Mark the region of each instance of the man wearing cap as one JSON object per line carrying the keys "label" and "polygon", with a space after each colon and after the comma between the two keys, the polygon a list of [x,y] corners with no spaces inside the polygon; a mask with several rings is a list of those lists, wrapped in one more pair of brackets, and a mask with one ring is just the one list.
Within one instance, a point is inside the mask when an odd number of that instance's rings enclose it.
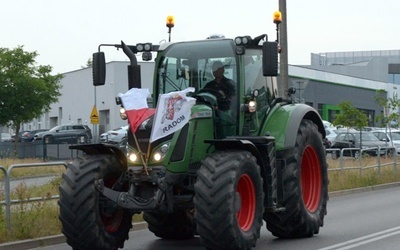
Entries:
{"label": "man wearing cap", "polygon": [[203,89],[207,92],[207,89],[211,90],[217,94],[217,101],[219,110],[230,110],[231,100],[235,93],[235,86],[232,80],[229,79],[224,76],[224,66],[221,61],[215,61],[212,66],[213,74],[215,79],[207,83]]}

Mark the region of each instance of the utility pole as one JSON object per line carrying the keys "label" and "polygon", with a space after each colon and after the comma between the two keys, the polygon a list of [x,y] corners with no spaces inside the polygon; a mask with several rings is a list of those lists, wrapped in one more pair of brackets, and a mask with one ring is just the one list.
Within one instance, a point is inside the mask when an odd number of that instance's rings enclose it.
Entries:
{"label": "utility pole", "polygon": [[279,0],[279,10],[282,14],[282,22],[280,26],[279,38],[281,51],[280,54],[280,81],[278,91],[278,96],[283,97],[281,98],[286,98],[286,96],[285,92],[287,91],[288,87],[288,53],[287,30],[287,19],[286,4],[286,0]]}

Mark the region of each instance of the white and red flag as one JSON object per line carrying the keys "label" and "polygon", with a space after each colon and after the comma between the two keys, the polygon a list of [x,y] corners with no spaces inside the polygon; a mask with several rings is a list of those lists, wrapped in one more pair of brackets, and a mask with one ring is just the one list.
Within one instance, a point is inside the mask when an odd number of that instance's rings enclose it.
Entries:
{"label": "white and red flag", "polygon": [[196,100],[195,98],[187,96],[187,93],[196,91],[193,87],[191,87],[184,90],[175,92],[166,93],[161,95],[158,101],[153,127],[150,138],[150,143],[164,137],[175,132],[180,129],[189,121],[191,113],[191,107],[195,104]]}
{"label": "white and red flag", "polygon": [[150,97],[150,93],[149,89],[145,88],[141,89],[137,88],[133,88],[129,90],[124,94],[118,94],[121,100],[124,108],[127,115],[130,126],[132,133],[135,133],[139,126],[147,119],[155,113],[155,109],[151,108],[148,108],[147,98]]}

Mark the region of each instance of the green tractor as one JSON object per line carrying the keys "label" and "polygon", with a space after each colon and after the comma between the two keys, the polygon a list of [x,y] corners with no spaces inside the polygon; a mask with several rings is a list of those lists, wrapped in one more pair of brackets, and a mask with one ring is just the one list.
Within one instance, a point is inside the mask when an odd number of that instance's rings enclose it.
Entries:
{"label": "green tractor", "polygon": [[[60,187],[60,218],[67,243],[74,249],[122,249],[132,226],[132,215],[142,213],[150,231],[158,237],[165,239],[188,239],[198,235],[207,249],[250,249],[255,246],[264,220],[268,230],[276,237],[287,238],[310,237],[318,233],[327,212],[328,188],[327,165],[322,141],[326,134],[319,113],[310,106],[296,103],[277,96],[278,54],[278,43],[268,41],[267,34],[253,38],[248,36],[238,37],[234,39],[220,38],[171,43],[127,45],[123,43],[112,45],[123,50],[132,63],[128,67],[129,88],[141,88],[140,71],[136,56],[141,53],[143,60],[152,60],[152,54],[156,53],[154,74],[153,103],[161,108],[163,104],[158,103],[161,95],[191,87],[196,90],[188,94],[197,101],[191,108],[190,119],[182,128],[154,141],[149,140],[155,124],[154,114],[141,123],[135,133],[128,131],[128,142],[125,150],[111,145],[99,144],[70,146],[85,152],[82,157],[69,164]],[[212,65],[216,60],[223,63],[225,77],[229,78],[235,89],[228,111],[219,107],[222,93],[204,88],[207,83],[213,80]],[[105,84],[105,61],[103,52],[96,52],[93,59],[94,86]]]}

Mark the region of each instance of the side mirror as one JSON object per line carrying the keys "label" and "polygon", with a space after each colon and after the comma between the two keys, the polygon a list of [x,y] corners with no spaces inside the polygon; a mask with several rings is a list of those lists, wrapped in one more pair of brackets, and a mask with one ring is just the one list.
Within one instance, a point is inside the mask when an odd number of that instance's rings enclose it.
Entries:
{"label": "side mirror", "polygon": [[93,85],[96,86],[100,86],[105,84],[106,73],[106,69],[105,58],[104,52],[95,52],[97,53],[93,53],[92,71],[93,79]]}
{"label": "side mirror", "polygon": [[263,52],[263,75],[266,76],[277,76],[278,74],[278,44],[275,42],[265,42],[264,41],[262,50]]}

